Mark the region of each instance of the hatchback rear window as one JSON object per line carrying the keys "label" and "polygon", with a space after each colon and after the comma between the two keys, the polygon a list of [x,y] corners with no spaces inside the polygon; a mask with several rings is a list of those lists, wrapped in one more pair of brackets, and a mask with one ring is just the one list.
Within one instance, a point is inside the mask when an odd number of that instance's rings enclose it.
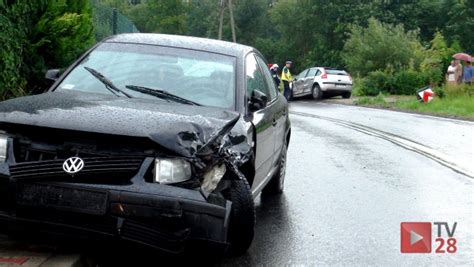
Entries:
{"label": "hatchback rear window", "polygon": [[333,75],[348,76],[348,73],[346,71],[340,70],[335,70],[327,69],[325,70],[327,74]]}

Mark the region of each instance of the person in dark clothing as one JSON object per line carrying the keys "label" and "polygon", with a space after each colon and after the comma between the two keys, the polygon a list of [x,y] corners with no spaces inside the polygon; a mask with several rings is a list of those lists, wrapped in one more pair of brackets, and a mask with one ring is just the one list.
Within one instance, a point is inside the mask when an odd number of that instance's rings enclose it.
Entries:
{"label": "person in dark clothing", "polygon": [[279,67],[277,64],[273,64],[270,69],[273,80],[274,78],[275,83],[277,86],[278,89],[280,84],[280,79],[278,75],[278,71]]}

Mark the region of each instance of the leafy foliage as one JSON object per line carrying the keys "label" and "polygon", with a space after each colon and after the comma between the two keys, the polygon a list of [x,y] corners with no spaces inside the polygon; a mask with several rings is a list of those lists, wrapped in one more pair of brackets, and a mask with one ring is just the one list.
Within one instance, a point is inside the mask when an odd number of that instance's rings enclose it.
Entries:
{"label": "leafy foliage", "polygon": [[444,37],[440,32],[435,33],[435,34],[430,47],[426,52],[423,60],[420,67],[421,72],[427,77],[427,83],[438,85],[443,79],[444,71],[450,63],[452,55],[461,50],[460,48],[452,47],[448,47],[448,46]]}
{"label": "leafy foliage", "polygon": [[[420,0],[416,1],[386,0],[359,1],[345,0],[329,1],[325,0],[233,0],[238,42],[254,46],[261,50],[270,62],[283,63],[287,58],[294,61],[295,72],[310,66],[327,66],[347,68],[345,45],[355,27],[362,29],[374,26],[374,20],[381,25],[399,25],[392,29],[388,29],[388,33],[397,33],[415,43],[403,44],[403,50],[393,55],[395,62],[390,62],[392,58],[388,58],[385,63],[392,65],[395,70],[411,63],[407,63],[407,57],[414,61],[414,65],[420,64],[423,59],[423,47],[428,45],[436,32],[440,32],[446,37],[447,43],[451,45],[458,40],[461,47],[469,48],[474,37],[469,24],[474,15],[468,16],[474,1],[462,0]],[[163,32],[213,38],[217,38],[220,1],[214,0],[184,1],[162,1],[154,0],[140,1],[118,0],[103,0],[101,1],[115,7],[132,19],[142,32]],[[224,39],[231,40],[231,33],[228,12],[225,12]],[[406,49],[416,49],[415,58],[408,53]],[[399,35],[389,37],[391,41],[404,42],[396,39]],[[383,45],[390,45],[390,41],[384,41]],[[399,54],[403,58],[396,58]],[[461,33],[465,34],[460,38]]]}
{"label": "leafy foliage", "polygon": [[412,70],[408,69],[406,70],[402,70],[394,74],[393,79],[393,83],[392,87],[389,92],[392,94],[403,95],[411,95],[415,94],[417,90],[424,86],[426,86],[424,77],[419,72]]}
{"label": "leafy foliage", "polygon": [[[270,62],[282,64],[287,58],[294,61],[294,74],[309,66],[329,66],[349,69],[358,79],[357,87],[361,93],[376,95],[380,92],[411,92],[410,88],[420,84],[440,84],[452,55],[457,52],[472,51],[474,44],[474,0],[379,0],[363,1],[341,0],[233,0],[237,37],[237,42],[257,47]],[[96,20],[92,29],[90,0],[0,0],[0,40],[2,44],[0,70],[0,98],[22,94],[40,85],[45,68],[65,66],[93,43],[92,31],[101,39],[111,34],[106,25],[102,25]],[[217,39],[219,18],[219,0],[91,0],[116,9],[133,21],[140,31],[190,35]],[[226,11],[223,36],[224,40],[232,40],[228,13]],[[98,9],[95,14],[107,16]]]}
{"label": "leafy foliage", "polygon": [[364,28],[360,26],[353,26],[349,38],[345,44],[343,52],[343,59],[350,71],[362,75],[366,75],[372,71],[389,69],[397,71],[404,68],[417,66],[421,62],[419,53],[423,49],[417,38],[417,32],[406,32],[401,24],[396,26],[382,23],[371,17],[368,27]]}
{"label": "leafy foliage", "polygon": [[366,77],[358,81],[359,90],[358,95],[374,96],[380,93],[388,93],[391,89],[393,85],[393,80],[390,74],[380,70],[378,70],[369,73]]}
{"label": "leafy foliage", "polygon": [[473,49],[474,45],[474,1],[470,0],[445,0],[445,10],[448,10],[448,20],[444,28],[444,33],[448,38],[451,42],[458,41],[461,46],[467,49]]}
{"label": "leafy foliage", "polygon": [[426,78],[423,74],[417,71],[409,69],[404,69],[392,73],[387,71],[383,71],[379,70],[371,72],[368,75],[358,82],[359,91],[358,92],[359,95],[375,96],[381,93],[400,95],[411,95],[415,93],[417,89],[427,85]]}
{"label": "leafy foliage", "polygon": [[0,39],[2,43],[0,67],[0,98],[4,99],[8,97],[16,96],[36,90],[44,85],[43,80],[44,74],[47,68],[64,67],[71,63],[77,56],[94,43],[94,39],[90,4],[88,0],[39,0],[9,1],[1,0],[0,5],[0,30]]}

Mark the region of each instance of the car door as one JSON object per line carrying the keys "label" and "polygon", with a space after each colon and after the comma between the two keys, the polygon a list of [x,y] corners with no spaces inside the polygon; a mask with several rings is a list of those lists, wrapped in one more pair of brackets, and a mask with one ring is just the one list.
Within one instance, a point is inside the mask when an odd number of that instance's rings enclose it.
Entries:
{"label": "car door", "polygon": [[252,96],[252,91],[257,90],[265,94],[268,98],[268,102],[266,106],[252,113],[252,123],[256,132],[255,148],[256,152],[255,159],[255,167],[256,171],[254,180],[252,186],[252,191],[260,190],[271,169],[273,162],[275,129],[272,115],[275,103],[272,99],[268,84],[266,83],[264,75],[258,63],[254,53],[251,53],[246,56],[245,63],[246,87],[248,97]]}
{"label": "car door", "polygon": [[306,75],[304,82],[305,94],[310,94],[312,93],[312,89],[314,81],[315,73],[316,75],[317,69],[315,68],[311,68]]}
{"label": "car door", "polygon": [[303,71],[297,75],[297,77],[293,84],[293,95],[298,96],[296,95],[301,95],[304,91],[304,79],[308,70],[305,70]]}
{"label": "car door", "polygon": [[274,84],[270,72],[265,68],[266,64],[264,60],[260,56],[256,55],[257,60],[260,67],[263,71],[264,77],[267,84],[269,88],[269,94],[272,102],[271,109],[273,120],[272,124],[274,128],[274,148],[273,167],[277,167],[280,159],[279,155],[285,141],[287,111],[287,105],[283,99],[285,97],[280,97],[279,93],[273,85]]}

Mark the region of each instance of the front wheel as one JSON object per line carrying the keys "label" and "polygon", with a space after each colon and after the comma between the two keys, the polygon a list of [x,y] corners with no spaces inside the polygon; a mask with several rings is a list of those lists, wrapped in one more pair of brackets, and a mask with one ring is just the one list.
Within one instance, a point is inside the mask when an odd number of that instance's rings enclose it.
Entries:
{"label": "front wheel", "polygon": [[232,207],[230,217],[228,237],[228,241],[230,245],[228,252],[229,255],[234,256],[240,255],[246,252],[246,251],[251,245],[254,235],[254,229],[256,217],[254,203],[250,187],[246,179],[242,178],[241,180],[232,180],[230,188],[223,192],[225,198],[232,202]]}

